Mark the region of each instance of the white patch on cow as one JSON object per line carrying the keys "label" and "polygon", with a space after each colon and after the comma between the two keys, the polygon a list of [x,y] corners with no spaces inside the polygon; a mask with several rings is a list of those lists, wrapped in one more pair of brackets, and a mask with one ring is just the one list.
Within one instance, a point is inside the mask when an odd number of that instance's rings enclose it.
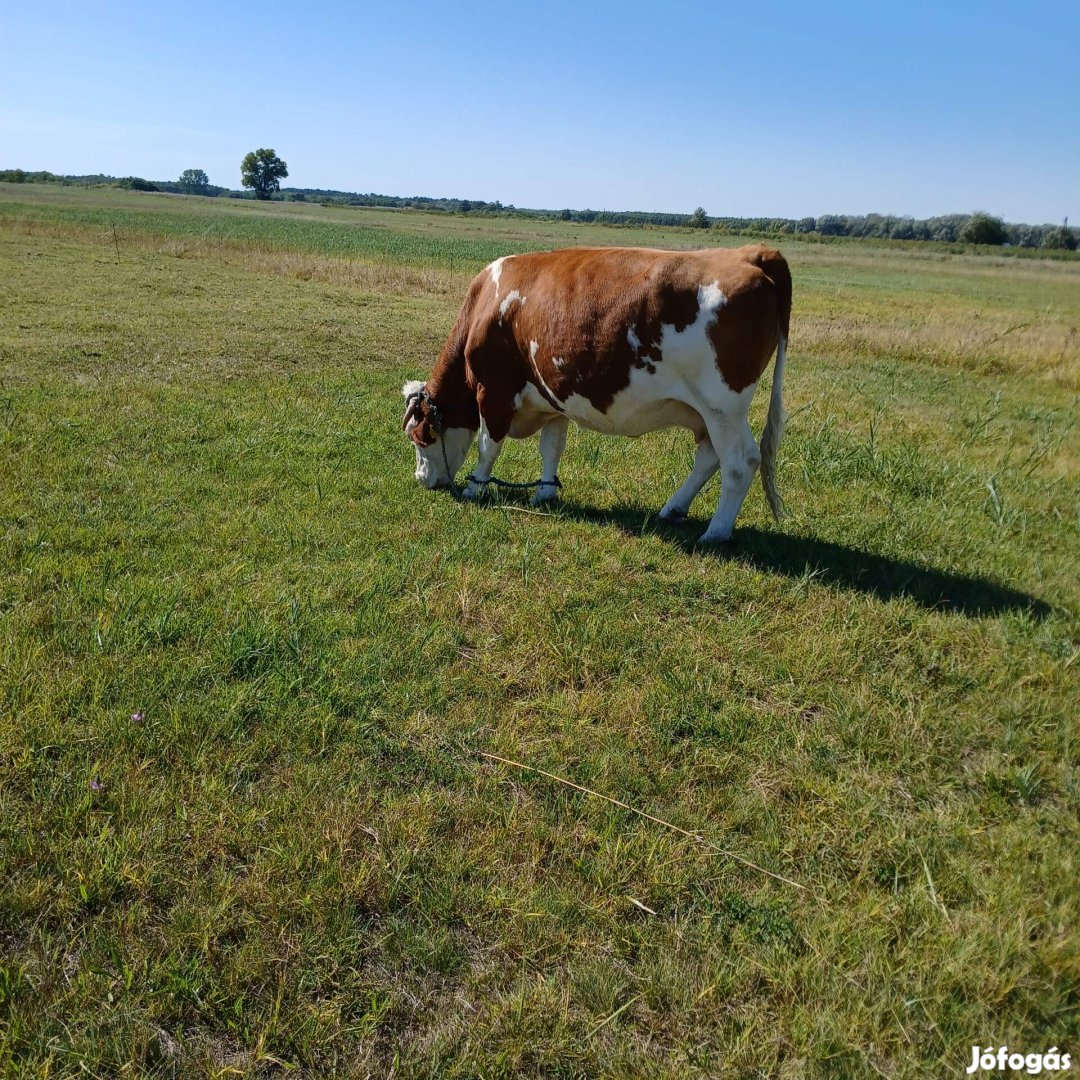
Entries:
{"label": "white patch on cow", "polygon": [[514,438],[526,438],[538,431],[553,418],[561,415],[560,410],[547,399],[538,386],[529,381],[519,393],[514,396],[512,403],[513,417],[509,434]]}
{"label": "white patch on cow", "polygon": [[522,296],[518,290],[515,289],[510,291],[500,304],[499,311],[499,319],[500,325],[510,306],[513,302],[517,301],[524,305],[527,300],[527,296]]}
{"label": "white patch on cow", "polygon": [[501,274],[504,262],[508,256],[503,256],[491,263],[487,268],[490,274],[495,290],[496,299],[498,299]]}
{"label": "white patch on cow", "polygon": [[530,358],[535,367],[535,362],[538,349],[538,342],[535,340],[530,340]]}
{"label": "white patch on cow", "polygon": [[627,335],[627,339],[629,344],[636,354],[640,353],[641,346],[641,342],[636,333],[635,328],[632,326],[628,328]]}
{"label": "white patch on cow", "polygon": [[560,371],[562,371],[565,365],[565,360],[561,357],[554,357],[552,360],[553,365]]}
{"label": "white patch on cow", "polygon": [[[709,330],[716,320],[718,311],[727,301],[717,281],[698,287],[699,312],[695,321],[679,331],[671,324],[662,324],[659,347],[664,367],[673,366],[692,371],[700,378],[707,377],[714,372],[719,376],[714,349],[708,335]],[[721,406],[723,402],[718,400],[717,405]]]}

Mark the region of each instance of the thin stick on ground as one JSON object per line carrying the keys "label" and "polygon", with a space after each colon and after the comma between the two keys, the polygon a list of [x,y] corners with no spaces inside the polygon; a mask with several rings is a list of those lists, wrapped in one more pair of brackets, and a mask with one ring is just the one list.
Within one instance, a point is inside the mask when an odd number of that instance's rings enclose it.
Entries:
{"label": "thin stick on ground", "polygon": [[479,755],[485,758],[544,776],[566,786],[610,803],[687,837],[721,855],[763,874],[803,891],[807,891],[806,887],[791,879],[762,867],[745,858],[714,844],[698,834],[691,832],[639,809],[627,803],[577,784],[538,767],[528,765],[480,750]]}

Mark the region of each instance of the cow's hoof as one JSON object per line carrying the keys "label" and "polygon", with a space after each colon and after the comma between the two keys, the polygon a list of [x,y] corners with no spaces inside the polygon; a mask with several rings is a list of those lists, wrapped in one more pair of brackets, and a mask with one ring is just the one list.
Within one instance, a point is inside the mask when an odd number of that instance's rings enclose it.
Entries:
{"label": "cow's hoof", "polygon": [[664,507],[659,513],[659,519],[665,522],[673,524],[678,524],[684,522],[688,516],[686,511],[678,507]]}
{"label": "cow's hoof", "polygon": [[699,538],[698,544],[719,544],[731,542],[732,537],[732,532],[725,533],[718,530],[716,531],[709,529]]}
{"label": "cow's hoof", "polygon": [[477,502],[481,500],[485,493],[485,486],[469,483],[462,492],[462,498],[468,501]]}
{"label": "cow's hoof", "polygon": [[532,498],[530,503],[534,506],[539,506],[557,501],[559,497],[557,491],[552,488],[540,487]]}

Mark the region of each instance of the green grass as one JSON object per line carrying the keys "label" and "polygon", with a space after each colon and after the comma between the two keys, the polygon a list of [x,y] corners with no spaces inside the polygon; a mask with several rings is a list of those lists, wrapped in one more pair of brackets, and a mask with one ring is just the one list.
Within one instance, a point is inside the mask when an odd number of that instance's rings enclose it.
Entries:
{"label": "green grass", "polygon": [[[400,422],[402,380],[427,373],[467,284],[463,275],[356,285],[335,262],[322,280],[272,248],[295,224],[293,208],[264,207],[225,243],[185,246],[205,217],[181,200],[112,236],[59,215],[29,230],[38,202],[4,210],[0,265],[0,1075],[538,1076],[962,1076],[973,1044],[1077,1052],[1080,958],[1077,888],[1080,466],[1076,455],[1078,266],[864,249],[790,246],[797,290],[779,483],[794,517],[777,527],[754,488],[728,551],[695,549],[717,489],[710,484],[685,527],[663,527],[654,515],[690,466],[690,437],[672,431],[629,442],[574,432],[564,462],[565,503],[541,514],[512,499],[474,507],[417,488]],[[575,226],[484,238],[486,223],[388,214],[372,219],[406,253],[442,235],[497,250],[577,241]],[[619,799],[804,886],[790,887],[658,824],[482,754],[510,757]],[[530,479],[539,457],[532,441],[503,454],[500,475]],[[312,258],[331,255],[312,231],[297,241]],[[588,235],[620,243],[625,229]]]}

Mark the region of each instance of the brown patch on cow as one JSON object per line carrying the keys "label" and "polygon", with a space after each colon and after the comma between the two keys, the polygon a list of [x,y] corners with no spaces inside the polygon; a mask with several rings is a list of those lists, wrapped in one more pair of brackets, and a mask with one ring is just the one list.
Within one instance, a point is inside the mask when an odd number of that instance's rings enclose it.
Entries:
{"label": "brown patch on cow", "polygon": [[726,302],[708,333],[715,351],[717,365],[727,384],[733,391],[739,392],[758,381],[767,366],[781,334],[786,337],[789,331],[791,296],[791,277],[786,261],[779,252],[760,244],[741,249],[749,265],[745,274],[725,290]]}
{"label": "brown patch on cow", "polygon": [[475,328],[465,346],[468,382],[474,389],[474,400],[492,438],[497,441],[504,439],[509,432],[514,416],[514,399],[524,388],[528,379],[528,372],[522,363],[512,361],[520,358],[518,347],[509,328],[493,319]]}
{"label": "brown patch on cow", "polygon": [[754,287],[752,282],[728,295],[707,332],[715,353],[717,366],[730,390],[738,392],[757,382],[767,365],[777,343],[779,311],[775,291]]}
{"label": "brown patch on cow", "polygon": [[779,331],[785,338],[789,336],[792,298],[792,281],[789,265],[778,250],[759,245],[741,249],[749,253],[753,251],[752,260],[764,273],[772,283],[777,293],[780,321]]}

